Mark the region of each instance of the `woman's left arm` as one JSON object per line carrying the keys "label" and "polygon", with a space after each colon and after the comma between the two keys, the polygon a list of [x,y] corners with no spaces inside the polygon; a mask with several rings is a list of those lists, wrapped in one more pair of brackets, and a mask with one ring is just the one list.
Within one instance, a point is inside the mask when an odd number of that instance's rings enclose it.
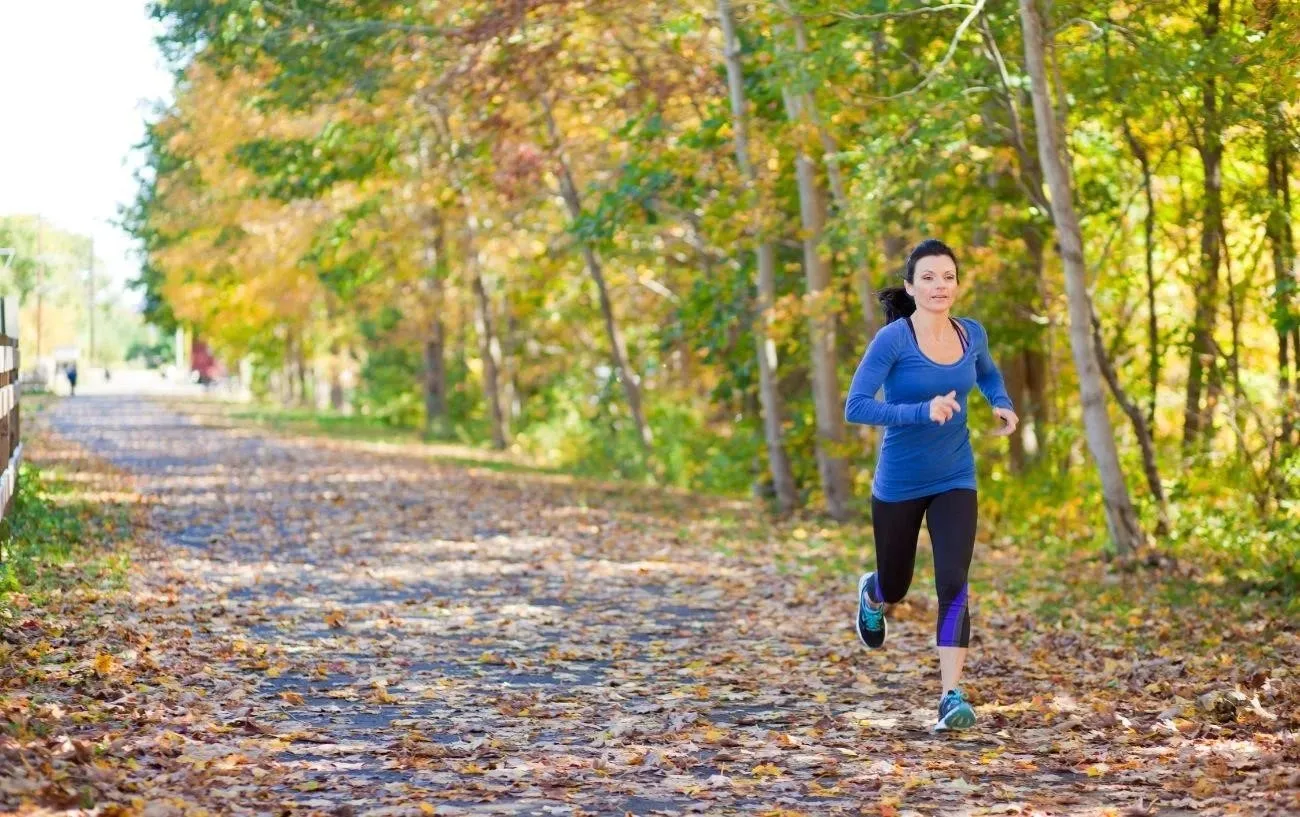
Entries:
{"label": "woman's left arm", "polygon": [[976,345],[976,366],[977,384],[981,392],[989,403],[997,408],[1013,409],[1013,404],[1006,390],[1003,377],[990,356],[987,333],[981,325],[973,321],[975,330],[972,334],[972,340]]}
{"label": "woman's left arm", "polygon": [[1000,428],[993,433],[998,436],[1010,435],[1018,426],[1018,418],[1014,411],[1013,404],[1006,390],[1004,380],[989,352],[987,333],[981,324],[972,321],[976,330],[972,341],[976,343],[976,382],[985,399],[993,406],[994,413],[1002,422]]}

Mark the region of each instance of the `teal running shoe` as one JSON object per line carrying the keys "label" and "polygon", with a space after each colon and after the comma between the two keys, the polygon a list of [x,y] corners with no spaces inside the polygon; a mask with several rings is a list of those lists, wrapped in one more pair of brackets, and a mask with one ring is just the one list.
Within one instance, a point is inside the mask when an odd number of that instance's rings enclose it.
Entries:
{"label": "teal running shoe", "polygon": [[858,588],[858,610],[855,622],[855,628],[860,641],[869,648],[880,648],[883,644],[886,634],[885,607],[883,603],[877,605],[870,600],[867,589],[869,581],[874,574],[869,572],[860,577]]}
{"label": "teal running shoe", "polygon": [[935,732],[941,732],[967,729],[974,725],[976,721],[975,711],[960,689],[954,688],[944,695],[939,706],[939,719],[931,729]]}

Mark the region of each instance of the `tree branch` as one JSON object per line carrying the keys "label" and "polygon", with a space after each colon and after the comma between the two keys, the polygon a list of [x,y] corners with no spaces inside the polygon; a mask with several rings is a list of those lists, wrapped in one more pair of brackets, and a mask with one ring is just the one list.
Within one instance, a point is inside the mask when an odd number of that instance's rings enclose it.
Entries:
{"label": "tree branch", "polygon": [[834,10],[828,13],[841,18],[862,21],[872,21],[898,19],[959,9],[973,9],[983,5],[983,1],[974,5],[966,3],[955,3],[910,9],[892,12],[868,13],[861,13],[838,10]]}
{"label": "tree branch", "polygon": [[951,60],[964,33],[974,20],[980,15],[986,4],[987,0],[981,0],[973,6],[954,6],[973,9],[958,27],[943,57],[926,75],[919,83],[909,89],[887,96],[874,97],[872,101],[890,101],[902,98],[918,92],[926,87],[937,78],[938,74]]}

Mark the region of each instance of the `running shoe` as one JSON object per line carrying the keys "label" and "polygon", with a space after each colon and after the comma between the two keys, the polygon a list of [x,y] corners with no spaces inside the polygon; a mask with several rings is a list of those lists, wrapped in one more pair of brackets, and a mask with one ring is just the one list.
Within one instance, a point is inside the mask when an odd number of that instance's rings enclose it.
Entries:
{"label": "running shoe", "polygon": [[975,711],[960,689],[954,688],[944,695],[939,705],[939,719],[931,729],[935,732],[940,732],[967,729],[974,725],[976,721]]}
{"label": "running shoe", "polygon": [[866,646],[872,648],[880,648],[883,644],[886,634],[885,608],[883,603],[875,604],[870,600],[867,589],[869,581],[874,574],[869,572],[860,577],[858,588],[858,609],[854,627],[860,640]]}

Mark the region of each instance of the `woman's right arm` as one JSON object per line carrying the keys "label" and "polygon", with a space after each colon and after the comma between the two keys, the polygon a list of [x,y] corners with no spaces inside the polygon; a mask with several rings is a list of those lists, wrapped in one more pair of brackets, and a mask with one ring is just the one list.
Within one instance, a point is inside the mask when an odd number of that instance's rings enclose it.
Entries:
{"label": "woman's right arm", "polygon": [[919,424],[932,422],[929,411],[929,402],[904,404],[884,402],[875,398],[898,355],[897,342],[898,332],[881,330],[872,340],[854,375],[845,406],[845,418],[847,422],[870,425],[893,426]]}

